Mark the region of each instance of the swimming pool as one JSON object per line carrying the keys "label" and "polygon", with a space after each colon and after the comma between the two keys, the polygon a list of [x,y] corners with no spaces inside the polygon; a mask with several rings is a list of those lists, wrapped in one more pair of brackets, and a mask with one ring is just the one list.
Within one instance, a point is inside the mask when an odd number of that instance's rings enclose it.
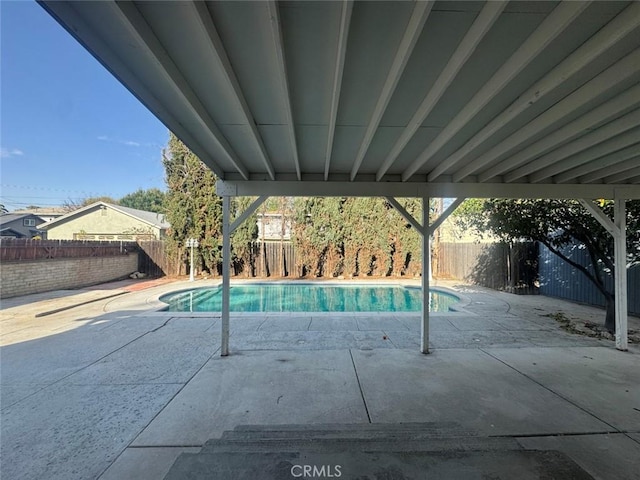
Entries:
{"label": "swimming pool", "polygon": [[[326,285],[303,283],[254,283],[230,286],[230,311],[235,312],[421,312],[422,293],[420,288],[397,285]],[[222,287],[189,289],[164,295],[159,299],[168,304],[166,311],[177,312],[221,312]],[[430,291],[430,312],[444,312],[460,300],[453,295],[438,291]]]}

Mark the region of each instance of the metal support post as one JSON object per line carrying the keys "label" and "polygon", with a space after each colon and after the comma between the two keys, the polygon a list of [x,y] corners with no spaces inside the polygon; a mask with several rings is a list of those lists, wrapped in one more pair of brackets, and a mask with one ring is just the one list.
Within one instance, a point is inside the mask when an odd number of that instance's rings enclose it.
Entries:
{"label": "metal support post", "polygon": [[626,210],[625,199],[615,199],[614,208],[614,223],[616,227],[614,235],[615,287],[615,320],[616,332],[615,336],[616,348],[623,351],[628,350],[628,312],[627,289],[627,271],[626,224]]}
{"label": "metal support post", "polygon": [[231,257],[230,246],[230,196],[223,196],[223,245],[222,260],[223,264],[222,273],[222,307],[221,318],[222,322],[221,341],[221,356],[225,356],[229,355],[229,334],[230,312],[230,261]]}
{"label": "metal support post", "polygon": [[430,274],[430,237],[428,225],[429,225],[429,197],[422,198],[422,234],[422,290],[423,294],[422,313],[421,336],[421,353],[429,354],[429,310],[430,296],[429,292],[430,284],[429,278]]}
{"label": "metal support post", "polygon": [[592,200],[580,199],[579,201],[592,215],[612,236],[614,240],[614,264],[615,268],[614,275],[615,313],[615,326],[616,348],[623,351],[628,350],[628,318],[627,285],[626,214],[625,199],[614,198],[614,222],[599,208],[593,204]]}

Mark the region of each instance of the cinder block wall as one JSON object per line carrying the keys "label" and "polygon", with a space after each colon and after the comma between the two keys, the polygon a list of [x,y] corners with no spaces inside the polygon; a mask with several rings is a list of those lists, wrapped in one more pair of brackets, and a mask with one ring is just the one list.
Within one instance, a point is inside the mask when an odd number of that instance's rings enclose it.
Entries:
{"label": "cinder block wall", "polygon": [[109,257],[91,257],[64,259],[48,259],[28,261],[6,262],[0,266],[0,298],[6,298],[55,290],[79,288],[125,277],[137,270],[138,266],[138,253],[130,253],[126,255]]}

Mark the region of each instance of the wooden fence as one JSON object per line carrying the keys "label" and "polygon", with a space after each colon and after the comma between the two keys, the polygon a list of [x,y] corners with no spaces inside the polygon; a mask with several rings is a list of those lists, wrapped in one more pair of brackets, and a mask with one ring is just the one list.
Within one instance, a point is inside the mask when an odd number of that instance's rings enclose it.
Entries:
{"label": "wooden fence", "polygon": [[181,274],[178,263],[168,258],[165,252],[165,243],[159,240],[134,242],[128,241],[59,240],[5,239],[0,239],[0,262],[10,262],[32,260],[46,260],[67,258],[104,257],[124,255],[130,252],[138,252],[138,270],[152,277]]}
{"label": "wooden fence", "polygon": [[44,240],[22,239],[0,239],[0,262],[7,262],[27,260],[93,257],[100,257],[124,255],[137,248],[135,242],[105,242],[69,240]]}
{"label": "wooden fence", "polygon": [[166,243],[161,240],[146,240],[137,242],[139,271],[145,273],[151,277],[183,275],[186,271],[186,266],[176,259],[169,258],[166,252]]}
{"label": "wooden fence", "polygon": [[[232,274],[241,277],[299,277],[296,261],[295,248],[291,242],[253,242],[251,261],[249,265],[233,265]],[[187,272],[188,265],[178,259],[167,257],[165,241],[153,240],[151,241],[141,241],[136,244],[139,254],[139,270],[153,277],[166,275],[170,276],[183,275]]]}
{"label": "wooden fence", "polygon": [[[536,288],[534,284],[537,278],[537,245],[524,243],[510,246],[506,244],[440,243],[433,246],[433,273],[435,278],[451,278],[469,281],[491,288],[523,293],[535,293]],[[189,267],[185,262],[167,255],[165,242],[160,240],[141,241],[137,242],[110,241],[2,239],[0,243],[0,261],[7,262],[26,260],[109,256],[124,255],[133,251],[138,252],[138,270],[152,277],[184,275]],[[287,277],[298,278],[302,273],[296,257],[296,249],[292,242],[269,241],[265,242],[256,241],[252,247],[253,254],[249,265],[235,265],[231,272],[240,277],[269,277],[276,278]]]}
{"label": "wooden fence", "polygon": [[506,290],[514,293],[531,294],[537,293],[538,263],[538,248],[536,243],[524,242],[510,245],[505,243],[448,243],[444,242],[435,244],[433,248],[433,275],[437,278],[449,278],[463,280],[498,290]]}
{"label": "wooden fence", "polygon": [[283,242],[276,241],[272,242],[255,242],[254,253],[255,251],[253,276],[260,277],[298,277],[300,273],[297,266],[295,248],[292,242]]}

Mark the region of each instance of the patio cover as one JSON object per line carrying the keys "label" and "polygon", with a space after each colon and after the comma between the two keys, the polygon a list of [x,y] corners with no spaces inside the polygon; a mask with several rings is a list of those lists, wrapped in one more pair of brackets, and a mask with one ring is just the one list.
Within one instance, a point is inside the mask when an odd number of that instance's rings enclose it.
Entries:
{"label": "patio cover", "polygon": [[[217,174],[225,206],[225,253],[231,229],[227,200],[234,195],[315,195],[326,196],[576,198],[613,234],[620,262],[624,257],[624,200],[640,197],[640,2],[597,1],[431,2],[426,1],[150,2],[83,2],[43,1],[41,5]],[[612,222],[589,200],[597,198],[616,199],[616,220]],[[626,349],[626,307],[619,310],[618,348]],[[618,300],[626,306],[626,271],[617,268]],[[424,312],[423,352],[428,350],[428,313]],[[425,219],[413,223],[428,235]],[[228,266],[226,261],[225,292],[228,296]]]}

